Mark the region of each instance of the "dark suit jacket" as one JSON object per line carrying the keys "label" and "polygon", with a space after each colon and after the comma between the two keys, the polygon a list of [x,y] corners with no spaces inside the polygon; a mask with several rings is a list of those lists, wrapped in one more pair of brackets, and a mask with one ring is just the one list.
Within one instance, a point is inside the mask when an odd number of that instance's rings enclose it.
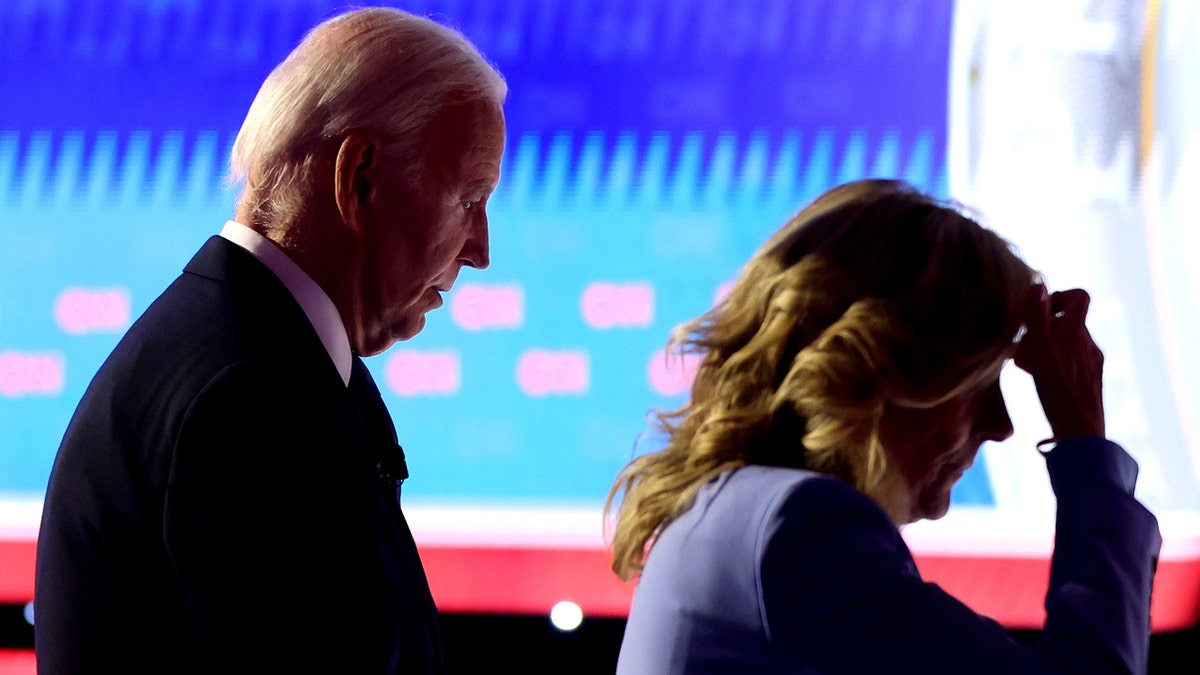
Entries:
{"label": "dark suit jacket", "polygon": [[[391,421],[365,368],[356,356],[351,388],[345,386],[306,316],[280,281],[247,251],[214,236],[128,332],[90,384],[65,434],[50,478],[38,545],[35,636],[39,673],[232,672],[441,672],[443,668],[436,613],[413,539],[400,511],[396,486],[381,480],[376,465],[398,450]],[[355,405],[355,390],[368,403]]]}
{"label": "dark suit jacket", "polygon": [[1047,621],[1038,645],[1018,644],[1003,628],[922,579],[898,530],[878,505],[857,490],[833,478],[802,470],[749,466],[728,472],[702,487],[693,506],[665,528],[654,543],[635,594],[621,650],[617,673],[630,675],[795,673],[810,675],[900,673],[940,674],[1143,673],[1147,664],[1151,580],[1161,540],[1155,518],[1133,498],[1136,463],[1118,446],[1097,437],[1065,440],[1046,457],[1058,503],[1057,536],[1046,603]]}

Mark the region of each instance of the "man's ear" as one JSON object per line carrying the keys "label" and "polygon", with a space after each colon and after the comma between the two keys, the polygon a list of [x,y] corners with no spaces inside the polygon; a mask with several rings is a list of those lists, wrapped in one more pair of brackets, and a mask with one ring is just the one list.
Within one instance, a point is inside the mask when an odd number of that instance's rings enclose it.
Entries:
{"label": "man's ear", "polygon": [[350,132],[342,142],[339,148],[335,164],[336,202],[343,221],[347,226],[356,231],[361,231],[364,225],[365,211],[373,201],[378,183],[379,169],[378,139],[374,135],[358,132]]}

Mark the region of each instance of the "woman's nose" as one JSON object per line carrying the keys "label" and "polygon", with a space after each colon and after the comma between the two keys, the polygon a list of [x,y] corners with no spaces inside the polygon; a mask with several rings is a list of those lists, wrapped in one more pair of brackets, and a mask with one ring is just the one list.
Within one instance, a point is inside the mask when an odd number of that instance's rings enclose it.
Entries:
{"label": "woman's nose", "polygon": [[985,440],[996,442],[1002,441],[1012,436],[1014,431],[1013,424],[1008,412],[998,380],[986,390],[980,402],[975,425],[976,429],[976,435]]}

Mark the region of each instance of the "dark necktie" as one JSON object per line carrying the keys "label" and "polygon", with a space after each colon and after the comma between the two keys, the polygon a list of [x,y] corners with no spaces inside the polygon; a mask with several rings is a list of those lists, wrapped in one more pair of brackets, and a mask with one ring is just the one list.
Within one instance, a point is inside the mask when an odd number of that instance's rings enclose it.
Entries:
{"label": "dark necktie", "polygon": [[398,491],[401,484],[409,475],[402,447],[398,444],[393,423],[370,373],[360,358],[355,355],[348,390],[360,415],[366,428],[370,445],[370,458],[379,472],[380,480],[391,489]]}
{"label": "dark necktie", "polygon": [[355,356],[348,390],[363,422],[367,434],[370,456],[386,494],[393,494],[396,498],[384,506],[383,530],[381,539],[386,568],[398,572],[386,580],[394,590],[389,609],[405,637],[398,638],[408,654],[409,665],[416,672],[445,672],[436,608],[431,596],[416,546],[399,505],[400,485],[408,474],[403,450],[396,441],[395,427],[369,371],[359,357]]}

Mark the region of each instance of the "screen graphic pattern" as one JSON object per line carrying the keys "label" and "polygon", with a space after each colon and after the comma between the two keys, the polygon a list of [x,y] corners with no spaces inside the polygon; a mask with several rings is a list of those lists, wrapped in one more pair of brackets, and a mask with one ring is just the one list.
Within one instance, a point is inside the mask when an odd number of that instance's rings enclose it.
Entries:
{"label": "screen graphic pattern", "polygon": [[[599,506],[618,468],[653,442],[639,442],[648,409],[682,404],[691,363],[666,360],[662,351],[669,329],[709,308],[751,253],[798,207],[835,183],[867,176],[902,177],[939,196],[946,193],[947,76],[952,5],[949,1],[832,0],[743,2],[466,0],[395,3],[461,29],[509,80],[508,137],[501,183],[489,206],[493,265],[485,273],[468,270],[422,334],[368,361],[391,410],[414,477],[404,485],[406,501],[463,504],[514,503]],[[0,6],[0,494],[40,499],[59,440],[84,387],[127,327],[232,213],[237,191],[223,182],[230,145],[258,85],[310,27],[342,7],[334,2],[85,0],[51,3],[17,0]],[[983,463],[978,463],[954,492],[955,503],[990,504],[993,495]]]}

